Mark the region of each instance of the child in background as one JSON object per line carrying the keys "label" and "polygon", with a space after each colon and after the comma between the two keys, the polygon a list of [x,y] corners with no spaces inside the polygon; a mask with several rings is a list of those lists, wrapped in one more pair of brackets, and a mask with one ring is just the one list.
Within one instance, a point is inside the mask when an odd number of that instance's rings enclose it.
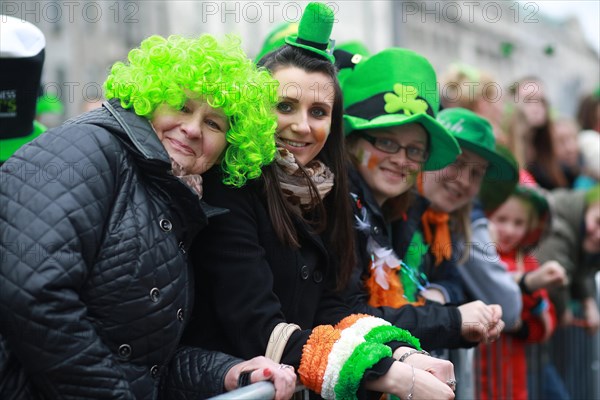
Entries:
{"label": "child in background", "polygon": [[518,283],[522,291],[523,307],[520,325],[516,330],[502,335],[498,346],[481,347],[481,385],[479,398],[483,400],[500,398],[527,399],[527,370],[525,350],[527,343],[543,342],[549,338],[556,326],[556,316],[546,290],[551,287],[567,285],[565,269],[555,261],[549,261],[540,266],[531,249],[538,243],[550,216],[548,202],[537,189],[534,179],[526,171],[521,171],[519,184],[511,195],[490,217],[492,237],[496,239],[498,254]]}

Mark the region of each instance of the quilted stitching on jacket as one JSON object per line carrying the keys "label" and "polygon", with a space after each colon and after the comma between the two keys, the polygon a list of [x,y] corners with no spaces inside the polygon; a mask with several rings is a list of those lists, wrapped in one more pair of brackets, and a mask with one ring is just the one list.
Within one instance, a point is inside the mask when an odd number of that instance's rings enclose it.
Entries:
{"label": "quilted stitching on jacket", "polygon": [[[175,178],[166,174],[170,166],[165,152],[146,120],[118,109],[145,151],[139,151],[124,131],[104,108],[49,131],[17,152],[0,170],[0,332],[7,348],[15,353],[36,386],[52,397],[85,399],[116,398],[156,398],[158,380],[152,377],[151,366],[163,366],[175,348],[184,325],[177,317],[178,309],[189,310],[187,257],[180,249],[180,242],[189,243],[194,232],[206,222],[196,197]],[[173,229],[166,233],[159,224],[162,219],[173,220]],[[1,398],[6,399],[3,389],[10,383],[0,383]],[[157,300],[149,294],[155,287],[160,293]]]}

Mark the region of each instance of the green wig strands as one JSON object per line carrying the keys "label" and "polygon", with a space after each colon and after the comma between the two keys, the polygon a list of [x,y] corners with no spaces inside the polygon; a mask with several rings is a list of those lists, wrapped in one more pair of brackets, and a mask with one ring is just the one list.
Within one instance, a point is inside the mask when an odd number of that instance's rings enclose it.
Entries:
{"label": "green wig strands", "polygon": [[220,108],[229,119],[230,128],[226,135],[228,145],[221,166],[226,175],[223,182],[238,187],[242,186],[247,180],[260,177],[261,167],[273,161],[276,150],[275,141],[276,117],[273,112],[277,99],[276,91],[278,84],[267,71],[258,69],[241,49],[239,37],[229,36],[220,44],[212,35],[204,34],[197,38],[190,39],[175,35],[167,37],[152,36],[144,40],[139,47],[130,51],[128,55],[128,63],[118,62],[114,64],[104,86],[107,99],[118,98],[125,109],[133,108],[135,114],[151,119],[157,107],[165,104],[177,110],[183,106],[188,98],[205,100],[212,108]]}

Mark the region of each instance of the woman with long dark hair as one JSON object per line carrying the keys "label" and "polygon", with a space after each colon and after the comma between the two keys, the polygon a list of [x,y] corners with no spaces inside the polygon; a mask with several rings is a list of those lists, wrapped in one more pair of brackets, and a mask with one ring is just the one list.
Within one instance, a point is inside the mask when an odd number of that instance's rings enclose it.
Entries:
{"label": "woman with long dark hair", "polygon": [[[324,4],[310,3],[301,21],[298,36],[287,37],[285,46],[266,55],[260,62],[278,80],[277,129],[278,153],[274,163],[264,168],[262,178],[244,188],[236,189],[222,185],[218,170],[206,175],[207,200],[231,211],[214,219],[215,223],[198,237],[196,264],[201,274],[199,290],[210,295],[196,297],[196,319],[188,330],[184,341],[242,356],[264,354],[283,363],[281,368],[296,367],[303,384],[326,399],[356,398],[363,388],[392,393],[403,398],[453,398],[452,390],[430,373],[397,361],[391,356],[394,350],[405,347],[405,352],[420,348],[419,341],[406,331],[392,326],[384,320],[366,315],[353,315],[335,290],[344,286],[354,266],[353,228],[346,173],[346,157],[342,127],[342,97],[328,44],[334,14]],[[431,359],[432,370],[443,380],[454,379],[451,363]]]}

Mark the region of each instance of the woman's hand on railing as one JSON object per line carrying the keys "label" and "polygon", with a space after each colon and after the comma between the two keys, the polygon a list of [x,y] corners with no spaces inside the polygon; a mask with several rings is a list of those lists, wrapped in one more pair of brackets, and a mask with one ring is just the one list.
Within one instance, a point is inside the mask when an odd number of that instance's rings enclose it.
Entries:
{"label": "woman's hand on railing", "polygon": [[273,382],[275,389],[275,400],[286,400],[292,397],[295,390],[297,378],[293,367],[288,365],[276,363],[266,357],[260,356],[247,361],[242,362],[232,367],[227,373],[225,377],[225,390],[230,391],[249,384],[264,381],[269,381]]}
{"label": "woman's hand on railing", "polygon": [[437,399],[444,400],[446,399],[451,400],[455,398],[454,392],[448,384],[444,383],[429,372],[412,366],[403,362],[394,362],[388,372],[383,376],[375,380],[366,382],[365,386],[369,390],[392,394],[402,399],[423,400]]}
{"label": "woman's hand on railing", "polygon": [[395,350],[393,354],[394,358],[414,367],[428,372],[438,379],[443,383],[447,384],[453,390],[455,390],[456,381],[455,379],[454,366],[450,361],[432,357],[426,352],[418,352],[412,348],[403,346]]}
{"label": "woman's hand on railing", "polygon": [[464,304],[458,307],[462,319],[461,332],[462,337],[473,342],[482,342],[487,343],[492,342],[498,339],[504,327],[504,323],[501,318],[502,316],[502,310],[500,306],[495,304],[487,305],[479,300]]}

